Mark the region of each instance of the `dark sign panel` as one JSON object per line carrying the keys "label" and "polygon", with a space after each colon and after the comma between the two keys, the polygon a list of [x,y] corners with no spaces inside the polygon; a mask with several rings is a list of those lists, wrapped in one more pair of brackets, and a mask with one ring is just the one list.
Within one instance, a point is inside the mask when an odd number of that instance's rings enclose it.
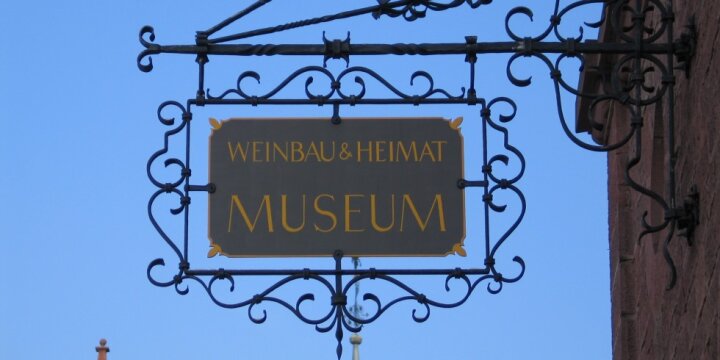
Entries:
{"label": "dark sign panel", "polygon": [[439,118],[374,118],[370,119],[345,119],[337,126],[325,119],[232,119],[221,122],[211,119],[213,129],[210,139],[210,181],[217,189],[209,197],[209,235],[212,248],[208,256],[219,254],[234,257],[329,256],[339,249],[347,256],[441,256],[454,253],[465,254],[462,245],[465,236],[464,191],[456,185],[463,176],[463,141],[459,130],[460,118],[452,122]]}

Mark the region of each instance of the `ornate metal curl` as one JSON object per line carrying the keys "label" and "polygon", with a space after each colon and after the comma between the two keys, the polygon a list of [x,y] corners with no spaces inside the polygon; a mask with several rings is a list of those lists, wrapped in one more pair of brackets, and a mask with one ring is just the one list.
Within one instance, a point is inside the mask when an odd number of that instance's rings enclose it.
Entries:
{"label": "ornate metal curl", "polygon": [[[153,184],[158,188],[151,197],[148,204],[148,216],[154,228],[179,258],[180,269],[173,279],[169,281],[158,281],[152,275],[152,269],[159,266],[165,266],[164,260],[160,258],[152,261],[148,267],[147,272],[148,278],[153,285],[164,287],[179,284],[183,271],[187,269],[189,265],[183,260],[187,258],[187,245],[183,253],[179,248],[162,228],[156,218],[154,211],[155,202],[162,194],[174,194],[179,198],[180,206],[169,210],[172,215],[178,215],[184,212],[189,203],[189,197],[180,190],[181,185],[187,181],[190,171],[184,162],[178,158],[174,157],[169,158],[164,161],[164,166],[168,167],[172,165],[179,167],[179,176],[175,181],[167,182],[160,181],[153,173],[153,166],[157,160],[168,153],[170,137],[178,134],[187,127],[191,116],[183,105],[175,101],[166,101],[158,107],[157,116],[160,121],[164,125],[172,128],[165,132],[163,147],[152,155],[148,161],[146,169],[148,177]],[[181,112],[181,121],[177,125],[174,117],[164,117],[163,112],[169,108],[174,108]]]}
{"label": "ornate metal curl", "polygon": [[445,3],[435,1],[421,0],[405,2],[402,4],[388,0],[377,0],[379,5],[379,9],[372,13],[374,18],[380,18],[383,14],[393,18],[401,16],[407,21],[413,21],[425,17],[428,10],[437,11],[442,11],[468,4],[473,9],[485,4],[490,4],[493,0],[455,0]]}
{"label": "ornate metal curl", "polygon": [[[509,11],[505,22],[507,34],[518,43],[518,52],[511,56],[507,66],[508,79],[515,85],[523,87],[531,85],[531,78],[519,78],[513,74],[512,65],[519,57],[535,57],[547,66],[554,84],[557,109],[563,131],[576,145],[591,151],[611,151],[627,145],[634,139],[634,154],[625,168],[625,178],[631,188],[649,199],[666,213],[665,219],[656,224],[649,224],[646,210],[639,221],[644,229],[639,235],[639,239],[650,233],[668,230],[663,252],[670,271],[668,289],[673,287],[676,281],[676,270],[668,247],[681,214],[688,213],[675,205],[674,154],[669,155],[671,162],[668,166],[668,192],[664,196],[635,180],[630,172],[641,162],[643,148],[641,130],[643,123],[643,110],[649,105],[662,104],[660,100],[667,99],[668,126],[666,136],[671,143],[674,136],[674,96],[666,96],[672,92],[675,83],[674,70],[674,61],[687,62],[691,56],[686,55],[694,48],[694,34],[688,33],[678,39],[673,38],[672,26],[674,19],[671,1],[651,0],[644,2],[633,2],[628,0],[606,1],[578,1],[560,9],[558,0],[548,26],[542,33],[534,37],[522,37],[510,28],[511,20],[522,15],[533,21],[533,11],[526,7],[519,7]],[[626,133],[613,143],[598,145],[584,142],[571,131],[564,114],[561,89],[581,98],[588,99],[589,104],[586,117],[591,129],[602,131],[604,126],[594,118],[596,108],[610,104],[626,111],[631,122]],[[605,3],[604,13],[598,22],[583,24],[592,28],[598,28],[604,25],[611,39],[618,40],[607,44],[607,51],[589,49],[584,52],[579,46],[584,34],[582,26],[575,37],[562,35],[559,26],[563,18],[571,11],[592,3]],[[602,74],[604,86],[594,93],[574,88],[562,79],[561,63],[568,58],[578,58],[582,64],[580,71],[584,70],[588,54],[594,55],[617,54],[613,65]],[[540,45],[552,35],[568,47],[553,62]],[[660,20],[659,25],[652,29],[646,25],[646,19],[653,15]],[[647,78],[653,74],[659,74],[660,83],[651,83]],[[687,70],[687,64],[677,68]],[[604,70],[597,68],[591,70]]]}
{"label": "ornate metal curl", "polygon": [[[329,83],[329,89],[327,93],[312,94],[310,87],[315,81],[315,77],[309,74],[305,81],[305,93],[308,100],[316,101],[321,104],[334,97],[351,101],[364,99],[366,94],[366,80],[360,75],[367,75],[378,82],[400,99],[416,101],[421,101],[435,95],[439,95],[448,99],[462,100],[465,95],[465,87],[461,88],[461,94],[456,96],[451,95],[447,90],[435,88],[433,76],[424,71],[417,71],[412,74],[410,80],[410,86],[414,85],[416,79],[421,78],[427,80],[428,88],[424,93],[411,95],[400,90],[376,72],[366,67],[349,67],[336,76],[325,68],[317,66],[306,66],[295,71],[273,89],[263,95],[249,95],[242,87],[243,80],[249,78],[256,80],[260,85],[260,75],[253,71],[246,71],[238,77],[236,89],[227,90],[217,97],[210,95],[210,89],[207,90],[209,100],[221,100],[232,94],[238,95],[240,98],[253,101],[261,101],[271,99],[295,80],[305,74],[312,73],[325,77]],[[345,77],[355,74],[354,81],[361,88],[355,94],[344,93],[342,85]]]}
{"label": "ornate metal curl", "polygon": [[[310,19],[219,37],[212,35],[271,1],[260,0],[206,31],[197,32],[194,45],[156,45],[154,28],[146,26],[140,30],[139,40],[144,49],[137,57],[138,68],[145,73],[153,69],[152,55],[167,53],[196,55],[199,78],[195,97],[188,100],[187,106],[171,100],[160,105],[157,115],[162,124],[172,128],[165,133],[163,148],[151,156],[147,167],[148,177],[157,189],[150,198],[148,212],[152,224],[178,258],[179,270],[168,280],[159,280],[153,275],[156,268],[165,266],[165,259],[157,259],[148,264],[147,275],[153,285],[173,288],[182,296],[190,292],[185,280],[199,283],[215,304],[227,308],[247,308],[250,320],[259,324],[267,320],[267,311],[254,312],[262,303],[276,303],[320,332],[334,331],[337,342],[336,357],[341,358],[343,331],[357,332],[397,304],[417,301],[419,308],[412,311],[412,319],[417,322],[427,321],[432,307],[453,308],[464,304],[480,284],[487,282],[486,289],[491,295],[500,292],[504,284],[519,281],[525,273],[525,262],[517,255],[512,260],[520,267],[517,275],[508,278],[499,271],[496,260],[501,246],[518,227],[525,215],[526,200],[518,185],[525,171],[525,160],[521,152],[510,143],[507,123],[514,119],[518,108],[512,99],[501,97],[488,100],[477,97],[475,66],[479,54],[509,54],[506,69],[507,77],[514,86],[529,87],[533,78],[516,76],[513,66],[519,58],[536,58],[549,69],[561,128],[571,141],[586,150],[606,152],[634,143],[634,154],[624,171],[629,186],[665,210],[665,219],[657,224],[648,223],[647,212],[640,217],[644,230],[639,236],[667,230],[663,253],[671,272],[669,288],[675,284],[676,270],[668,247],[676,226],[682,226],[690,235],[697,219],[697,194],[680,207],[675,202],[674,155],[670,154],[667,194],[661,195],[633,178],[631,172],[642,160],[642,110],[663,100],[668,107],[669,152],[673,150],[673,96],[675,60],[686,70],[694,50],[694,36],[691,32],[674,39],[672,0],[581,0],[562,7],[559,0],[555,1],[549,25],[536,36],[522,36],[510,26],[518,19],[534,20],[534,12],[527,6],[516,7],[505,15],[505,31],[511,42],[478,42],[476,37],[466,37],[465,42],[430,44],[351,44],[349,35],[345,40],[324,40],[321,44],[232,44],[238,40],[363,15],[399,17],[411,22],[425,17],[428,11],[444,11],[466,4],[473,9],[492,2],[488,0],[448,0],[444,2],[424,0],[379,1],[377,5]],[[191,191],[213,191],[212,185],[191,185],[189,159],[191,106],[228,105],[333,105],[333,120],[339,120],[340,105],[384,104],[409,105],[438,104],[462,104],[480,107],[483,147],[482,180],[459,179],[457,185],[461,188],[481,187],[484,207],[485,267],[477,269],[342,269],[342,252],[335,253],[335,269],[255,270],[199,270],[190,268],[188,253],[188,217]],[[205,86],[204,69],[211,56],[268,56],[318,55],[324,63],[330,59],[348,60],[355,55],[461,55],[469,66],[468,85],[458,96],[435,86],[435,79],[426,71],[415,71],[410,78],[411,87],[419,77],[428,83],[427,90],[414,94],[401,90],[371,68],[353,66],[335,75],[322,66],[301,66],[265,93],[252,93],[243,86],[245,80],[252,79],[260,83],[261,75],[253,70],[241,72],[234,87],[214,97]],[[610,104],[626,111],[630,120],[627,132],[613,143],[598,145],[584,141],[572,132],[561,105],[564,92],[588,101],[587,118],[589,130],[603,130],[604,124],[593,117],[595,109]],[[365,292],[362,299],[372,305],[367,317],[355,316],[347,302],[348,293],[355,283],[368,280],[391,284],[404,295],[385,301],[377,294]],[[302,293],[292,302],[273,296],[275,291],[299,280],[310,281],[325,289],[331,301],[330,309],[314,317],[305,313],[306,305],[316,300],[316,293]],[[465,285],[459,297],[450,301],[432,299],[401,281],[400,277],[418,275],[445,276],[445,289],[448,293],[452,281]],[[281,278],[263,291],[234,302],[222,301],[216,294],[216,283],[226,281],[232,294],[236,291],[235,278],[254,275],[273,276]],[[171,215],[184,216],[184,237],[182,245],[172,241],[155,218],[154,204],[161,194],[179,197],[180,206],[169,210]],[[169,153],[169,137],[183,133],[186,137],[185,160],[171,157],[164,161],[165,166],[179,169],[179,177],[164,183],[153,173],[153,164]],[[603,85],[599,90],[574,87],[562,77],[567,59],[578,59],[581,71],[599,71]],[[576,35],[564,35],[559,25],[574,11],[594,3],[605,7],[598,21],[582,23]],[[492,241],[491,215],[505,212],[508,207],[494,198],[501,193],[519,202],[516,219]],[[585,28],[596,28],[607,27],[614,37],[602,43],[585,40]],[[607,69],[589,66],[590,58],[610,54],[618,57]],[[488,131],[502,135],[503,149],[496,153],[488,147]],[[282,97],[296,81],[304,81],[304,97]],[[377,82],[389,96],[368,96],[369,82]],[[657,28],[649,29],[644,19],[654,13],[661,21]],[[183,114],[181,123],[162,114],[171,108]],[[491,117],[495,106],[509,107],[510,111]],[[342,84],[352,77],[356,91],[348,91]],[[316,79],[329,82],[329,86],[318,93]],[[500,176],[496,170],[501,167],[509,168],[512,176]],[[650,84],[649,75],[660,76],[660,84]]]}

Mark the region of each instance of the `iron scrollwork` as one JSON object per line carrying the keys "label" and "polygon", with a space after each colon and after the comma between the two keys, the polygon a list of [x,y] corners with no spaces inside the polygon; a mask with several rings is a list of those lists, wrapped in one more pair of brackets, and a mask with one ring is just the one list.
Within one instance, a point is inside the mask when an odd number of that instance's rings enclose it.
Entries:
{"label": "iron scrollwork", "polygon": [[[231,89],[216,97],[210,95],[208,89],[208,99],[213,100],[221,100],[232,94],[238,95],[242,99],[258,102],[268,100],[275,96],[293,81],[305,74],[312,73],[323,76],[328,80],[329,88],[325,94],[314,94],[310,91],[310,87],[315,81],[315,77],[309,74],[305,81],[305,93],[308,100],[315,101],[321,104],[326,102],[335,96],[348,101],[353,105],[353,100],[357,101],[365,98],[366,90],[366,79],[362,76],[367,76],[377,81],[399,98],[412,101],[418,103],[435,95],[441,95],[448,99],[462,100],[465,94],[465,88],[461,88],[461,93],[456,96],[451,95],[447,90],[435,88],[433,76],[424,71],[416,71],[411,76],[410,83],[411,87],[418,78],[426,79],[429,88],[422,93],[411,95],[403,92],[394,86],[390,82],[374,71],[366,67],[350,67],[336,76],[324,67],[314,66],[308,66],[296,70],[272,90],[262,95],[250,95],[242,89],[242,81],[248,78],[255,79],[259,85],[261,77],[257,72],[251,71],[244,72],[238,77],[236,89]],[[343,80],[349,75],[355,75],[354,81],[361,89],[354,94],[346,93],[342,89]]]}
{"label": "iron scrollwork", "polygon": [[[666,133],[669,149],[674,149],[674,98],[675,70],[683,70],[687,73],[694,50],[695,32],[692,22],[686,27],[688,31],[676,40],[673,34],[674,15],[671,1],[651,0],[646,2],[622,0],[608,2],[587,0],[575,2],[561,9],[557,0],[549,25],[541,34],[534,37],[521,37],[511,29],[511,20],[523,16],[533,20],[533,11],[526,7],[518,7],[508,12],[505,23],[506,32],[517,44],[517,52],[508,60],[507,75],[513,85],[522,87],[531,85],[531,78],[522,79],[515,76],[512,70],[512,64],[521,57],[535,57],[546,65],[553,81],[557,109],[562,129],[570,140],[582,148],[592,151],[608,152],[625,146],[632,146],[633,154],[625,168],[625,179],[631,188],[649,199],[664,211],[666,217],[658,223],[649,223],[647,210],[639,220],[644,230],[638,235],[640,239],[649,234],[666,231],[663,254],[670,270],[670,277],[667,288],[673,288],[677,278],[676,269],[668,247],[677,227],[686,228],[684,224],[690,224],[684,233],[691,234],[697,221],[682,216],[696,212],[697,201],[689,200],[690,207],[676,205],[674,163],[675,154],[669,154],[669,163],[667,167],[667,193],[663,195],[636,180],[631,171],[639,165],[643,157],[643,145],[642,132],[644,111],[648,106],[665,103],[667,118]],[[587,99],[588,104],[585,115],[592,130],[603,131],[605,125],[595,119],[596,109],[611,104],[617,109],[625,110],[630,123],[624,135],[620,135],[613,143],[593,144],[583,141],[571,131],[563,110],[561,89],[579,98]],[[564,60],[571,58],[579,58],[582,72],[587,65],[587,56],[602,56],[608,54],[615,55],[609,68],[591,70],[602,71],[602,85],[598,92],[592,93],[575,88],[563,80],[561,66]],[[579,28],[579,33],[576,37],[562,35],[559,27],[564,16],[585,4],[604,3],[605,7],[599,22],[585,23],[587,27],[598,28],[604,26],[609,38],[618,40],[604,43],[583,42],[583,27]],[[543,46],[553,34],[565,50],[553,51]],[[659,20],[653,28],[647,25],[651,17]],[[559,54],[554,62],[547,56],[549,52]],[[652,76],[658,77],[659,81],[650,80]]]}
{"label": "iron scrollwork", "polygon": [[[517,196],[522,207],[516,219],[495,244],[486,237],[486,248],[485,267],[481,269],[460,269],[390,270],[386,269],[346,270],[341,268],[343,255],[340,251],[335,254],[335,270],[300,269],[296,270],[196,270],[190,268],[187,250],[188,246],[187,229],[182,243],[176,243],[166,233],[156,220],[155,201],[160,195],[169,194],[178,198],[180,206],[168,210],[174,216],[187,216],[187,208],[190,203],[190,192],[197,187],[190,185],[190,172],[185,161],[178,158],[160,159],[169,153],[169,137],[189,131],[187,126],[192,116],[187,107],[173,101],[162,103],[158,110],[158,121],[171,128],[165,133],[164,147],[151,156],[147,166],[148,176],[157,188],[148,205],[148,213],[153,225],[178,258],[179,271],[169,279],[161,280],[155,274],[156,270],[166,265],[165,259],[157,258],[148,265],[147,275],[152,284],[161,287],[174,287],[177,293],[184,295],[189,293],[188,281],[198,282],[214,303],[225,308],[247,308],[249,320],[259,324],[265,322],[268,316],[265,309],[260,314],[255,311],[262,303],[273,303],[285,308],[302,321],[313,326],[321,333],[333,331],[338,342],[336,351],[339,359],[342,353],[342,342],[344,331],[359,332],[365,324],[373,322],[392,307],[403,302],[414,301],[421,307],[412,311],[412,319],[417,322],[424,322],[429,318],[431,308],[453,308],[464,304],[480,284],[487,283],[486,290],[493,295],[501,291],[504,283],[512,283],[521,279],[525,271],[525,263],[521,257],[515,256],[512,260],[519,265],[519,271],[513,277],[507,277],[498,271],[495,262],[495,256],[500,246],[511,234],[520,223],[525,213],[525,200],[521,191],[516,185],[523,177],[525,166],[524,156],[510,143],[507,129],[501,125],[512,120],[516,113],[516,104],[508,98],[500,98],[489,101],[480,100],[481,116],[483,123],[483,180],[475,181],[461,179],[457,185],[462,188],[482,187],[486,213],[486,230],[490,225],[490,212],[503,213],[508,206],[494,202],[493,194],[506,191]],[[293,303],[274,296],[274,292],[284,286],[297,281],[310,281],[321,285],[328,293],[332,306],[324,315],[313,317],[303,312],[303,305],[314,301],[319,294],[301,293]],[[216,283],[227,282],[231,293],[236,293],[235,278],[252,275],[275,275],[282,279],[258,293],[233,302],[222,301],[215,293]],[[364,280],[379,281],[396,286],[405,295],[386,301],[375,293],[365,292],[361,299],[371,305],[362,307],[370,311],[367,316],[359,317],[353,314],[353,305],[347,303],[348,294],[356,283]],[[452,283],[463,284],[460,297],[452,301],[436,300],[405,284],[400,277],[411,276],[445,276],[445,290],[450,292]],[[487,143],[487,133],[491,128],[502,135],[504,149],[520,164],[516,173],[511,179],[501,178],[493,174],[493,166],[508,165],[512,158],[505,154],[493,154]],[[177,178],[170,182],[161,182],[153,172],[155,162],[161,162],[166,167],[172,166],[180,171]],[[499,114],[494,121],[490,110],[497,104],[503,104],[512,108],[510,114]],[[181,121],[163,114],[172,110],[181,113]],[[344,282],[345,276],[353,276],[349,281]],[[402,99],[404,93],[398,92],[398,97]],[[327,276],[335,278],[335,282],[328,280]],[[210,191],[209,187],[201,190]]]}
{"label": "iron scrollwork", "polygon": [[[510,10],[505,17],[505,31],[511,42],[478,42],[476,37],[467,37],[464,43],[418,44],[351,44],[349,35],[345,40],[323,40],[323,44],[237,44],[233,41],[320,23],[363,15],[399,17],[411,22],[424,17],[428,11],[444,11],[466,4],[473,9],[490,4],[490,0],[454,0],[443,2],[422,0],[378,1],[377,5],[311,19],[214,38],[215,33],[271,1],[261,0],[206,31],[198,32],[195,45],[156,45],[153,27],[142,27],[139,37],[144,50],[138,55],[137,64],[142,72],[153,70],[152,56],[163,53],[195,54],[198,65],[198,86],[196,94],[185,105],[171,100],[160,105],[158,115],[160,122],[171,129],[165,132],[163,148],[151,156],[147,168],[149,178],[157,189],[148,202],[148,214],[153,225],[178,258],[179,269],[170,280],[157,280],[153,270],[166,265],[163,259],[153,260],[147,270],[148,279],[156,286],[173,287],[183,296],[190,290],[185,283],[190,280],[199,283],[215,304],[227,308],[247,308],[250,321],[261,323],[267,319],[267,311],[255,312],[262,303],[276,303],[321,332],[334,332],[338,343],[336,353],[341,358],[343,331],[357,332],[397,304],[415,300],[420,308],[412,310],[412,320],[422,322],[429,318],[431,308],[452,308],[463,305],[480,284],[487,283],[486,290],[493,295],[500,292],[504,284],[519,281],[525,272],[525,263],[518,255],[512,259],[520,268],[513,277],[507,277],[500,272],[495,261],[499,249],[519,226],[525,214],[526,200],[518,185],[525,172],[525,160],[521,152],[510,143],[507,125],[515,116],[518,107],[512,99],[501,97],[488,100],[476,96],[475,65],[479,54],[508,53],[507,78],[517,87],[531,86],[532,78],[518,77],[512,67],[519,58],[537,58],[550,70],[561,128],[571,141],[590,151],[610,151],[634,144],[634,156],[627,165],[626,177],[630,186],[665,209],[665,219],[657,224],[650,224],[645,213],[641,220],[645,234],[667,231],[664,254],[671,270],[670,288],[676,280],[675,268],[667,246],[679,223],[690,236],[697,219],[697,194],[680,207],[675,204],[674,161],[670,155],[667,194],[660,194],[635,180],[630,172],[641,161],[643,145],[641,133],[644,108],[662,101],[668,106],[667,138],[673,150],[673,90],[675,68],[686,69],[692,56],[694,37],[692,31],[676,39],[673,34],[672,1],[590,0],[576,1],[563,7],[556,1],[549,25],[537,36],[521,36],[511,25],[516,21],[533,20],[534,12],[524,5]],[[260,270],[200,270],[191,268],[188,259],[188,210],[192,191],[213,191],[212,185],[191,185],[189,124],[194,106],[227,105],[332,105],[332,122],[340,123],[339,107],[365,104],[421,105],[426,104],[462,104],[480,107],[483,147],[482,180],[459,179],[459,188],[483,188],[485,267],[474,269],[342,269],[343,252],[336,252],[334,269]],[[456,93],[435,87],[435,80],[429,72],[417,71],[410,75],[411,87],[420,78],[428,84],[425,90],[414,94],[404,91],[369,67],[352,66],[335,75],[324,66],[301,66],[266,92],[253,93],[244,87],[245,81],[254,80],[260,85],[261,75],[252,69],[239,74],[235,87],[214,96],[205,86],[204,70],[210,56],[262,56],[299,54],[320,56],[324,64],[330,59],[343,59],[349,64],[352,55],[464,55],[469,70],[468,85]],[[596,144],[585,142],[571,131],[561,104],[564,92],[586,100],[589,128],[600,131],[604,124],[593,117],[595,109],[610,103],[628,112],[630,121],[627,132],[614,143]],[[574,87],[563,78],[564,61],[575,59],[580,62],[580,72],[590,69],[588,58],[609,54],[617,57],[610,69],[603,69],[603,85],[596,93]],[[304,312],[305,305],[316,300],[316,293],[302,293],[292,302],[273,296],[277,289],[298,281],[311,281],[327,291],[332,307],[317,317]],[[432,299],[401,281],[402,276],[445,276],[445,290],[450,292],[450,284],[461,283],[464,289],[460,297],[449,302]],[[221,301],[214,290],[217,283],[227,281],[231,294],[236,292],[235,278],[255,275],[271,275],[281,278],[276,283],[251,296],[241,296],[239,301]],[[385,301],[377,293],[365,292],[362,297],[370,313],[359,317],[347,303],[348,292],[361,281],[377,281],[393,285],[404,295]],[[184,237],[181,243],[172,240],[155,219],[154,204],[162,194],[179,198],[179,206],[170,210],[172,215],[184,217]],[[592,4],[604,4],[599,21],[584,23],[575,36],[564,35],[559,25],[573,11]],[[185,159],[172,157],[164,161],[165,167],[178,168],[179,174],[170,182],[161,182],[153,171],[153,165],[169,153],[169,137],[185,134]],[[495,203],[499,193],[518,199],[517,218],[495,240],[491,237],[490,226],[492,215],[505,212],[508,205]],[[613,41],[597,42],[585,40],[583,26],[593,28],[606,27],[614,36]],[[503,149],[499,154],[488,148],[488,134],[491,130],[502,137]],[[304,97],[283,97],[294,82],[304,80]],[[511,177],[501,177],[492,169],[508,165],[516,161],[515,172]],[[373,96],[369,87],[370,82],[380,84],[380,90],[390,95]],[[495,106],[510,107],[510,113],[493,116]],[[180,122],[163,114],[172,108],[181,114]],[[652,16],[660,19],[659,25],[649,30],[646,19]],[[310,90],[317,87],[318,78],[330,85],[320,92]],[[660,84],[651,86],[648,77],[659,74]],[[346,84],[351,77],[356,91],[349,91]]]}

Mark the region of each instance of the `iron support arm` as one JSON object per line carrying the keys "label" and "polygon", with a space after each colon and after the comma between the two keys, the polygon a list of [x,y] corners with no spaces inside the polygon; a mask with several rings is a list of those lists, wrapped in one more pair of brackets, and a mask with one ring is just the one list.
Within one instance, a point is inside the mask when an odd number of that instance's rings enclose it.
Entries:
{"label": "iron support arm", "polygon": [[[473,52],[480,54],[533,52],[542,53],[578,53],[591,54],[595,53],[614,54],[632,53],[638,51],[635,43],[602,43],[593,41],[577,42],[572,40],[559,42],[548,42],[534,41],[529,39],[524,41],[494,42],[479,42],[475,44],[459,43],[422,43],[370,44],[349,44],[349,55],[465,55],[468,51],[468,46],[472,47]],[[325,44],[227,44],[202,46],[194,45],[162,45],[147,43],[144,55],[148,55],[164,53],[179,54],[193,54],[246,56],[301,55],[326,55],[326,48]],[[671,50],[667,44],[642,44],[642,52],[646,54],[666,54],[670,49],[673,53],[680,54],[687,50],[681,43],[671,45]]]}

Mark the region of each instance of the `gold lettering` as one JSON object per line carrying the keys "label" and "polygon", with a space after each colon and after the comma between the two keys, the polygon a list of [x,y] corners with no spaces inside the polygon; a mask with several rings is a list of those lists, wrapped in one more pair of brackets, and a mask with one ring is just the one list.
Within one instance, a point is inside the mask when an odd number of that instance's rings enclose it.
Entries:
{"label": "gold lettering", "polygon": [[[231,161],[254,162],[271,162],[282,161],[295,163],[312,161],[323,162],[331,162],[336,159],[337,147],[336,142],[315,141],[305,142],[301,141],[277,142],[256,141],[234,142],[227,141],[228,151]],[[397,141],[379,140],[377,141],[356,141],[356,150],[357,162],[420,162],[425,161],[442,162],[447,141],[441,140],[426,141],[422,143],[415,141]],[[341,143],[339,160],[348,160],[353,156],[348,143]]]}
{"label": "gold lettering", "polygon": [[351,213],[358,213],[361,211],[358,209],[351,209],[350,204],[352,198],[361,198],[365,196],[361,194],[347,194],[344,196],[345,200],[344,210],[345,218],[345,232],[362,232],[366,229],[352,229],[351,224]]}
{"label": "gold lettering", "polygon": [[274,163],[277,159],[277,158],[278,153],[282,159],[286,162],[288,161],[288,143],[286,142],[283,144],[285,145],[284,150],[281,148],[277,142],[273,142],[273,161]]}
{"label": "gold lettering", "polygon": [[234,162],[238,153],[239,153],[244,163],[246,160],[248,148],[248,144],[246,141],[244,150],[240,142],[236,142],[235,150],[233,150],[232,144],[233,143],[229,142],[227,143],[230,156],[232,162]]}
{"label": "gold lettering", "polygon": [[332,141],[332,153],[330,157],[325,156],[325,145],[324,147],[325,142],[321,140],[320,145],[320,155],[323,162],[331,162],[334,160],[335,156],[335,141]]}
{"label": "gold lettering", "polygon": [[349,149],[350,144],[346,142],[342,142],[341,144],[339,158],[344,161],[349,159],[352,158],[352,153]]}
{"label": "gold lettering", "polygon": [[294,228],[288,225],[287,216],[287,195],[282,193],[281,198],[281,214],[282,226],[287,232],[294,233],[300,232],[305,226],[306,210],[306,196],[304,193],[302,196],[302,224],[299,226]]}
{"label": "gold lettering", "polygon": [[442,150],[443,145],[447,144],[447,141],[443,141],[435,140],[437,141],[432,141],[432,143],[437,145],[437,160],[438,162],[442,162]]}
{"label": "gold lettering", "polygon": [[395,156],[398,161],[400,161],[401,155],[401,151],[405,161],[410,161],[410,155],[413,154],[413,160],[417,162],[417,150],[415,141],[412,141],[408,150],[406,148],[402,141],[398,141],[397,146],[396,156]]}
{"label": "gold lettering", "polygon": [[335,201],[334,195],[324,194],[320,194],[315,198],[314,203],[314,208],[315,212],[321,215],[328,217],[332,222],[332,226],[326,229],[320,228],[317,224],[313,224],[316,231],[326,233],[335,230],[337,223],[337,217],[333,212],[320,208],[319,201],[322,198],[327,198],[333,201]]}
{"label": "gold lettering", "polygon": [[422,162],[425,155],[429,156],[432,162],[436,161],[429,143],[425,141],[422,152],[419,158],[418,162]]}
{"label": "gold lettering", "polygon": [[304,160],[303,143],[298,141],[292,141],[291,144],[291,151],[292,149],[291,157],[291,161],[294,162],[301,162]]}
{"label": "gold lettering", "polygon": [[252,223],[251,223],[247,212],[239,197],[236,195],[232,195],[231,198],[228,226],[228,232],[232,232],[233,210],[237,207],[250,232],[254,231],[263,209],[265,210],[267,221],[268,232],[272,233],[274,231],[271,207],[270,199],[270,195],[264,195],[254,219]]}
{"label": "gold lettering", "polygon": [[260,162],[263,160],[258,160],[258,155],[261,151],[262,149],[257,145],[262,145],[262,141],[251,141],[250,144],[252,144],[252,152],[251,154],[252,158],[252,162]]}
{"label": "gold lettering", "polygon": [[308,161],[311,155],[315,155],[313,156],[315,157],[317,162],[321,162],[319,153],[317,148],[315,142],[310,142],[304,161]]}
{"label": "gold lettering", "polygon": [[367,148],[362,148],[361,143],[361,141],[357,141],[357,162],[361,162],[362,160],[362,154],[363,152],[367,152],[368,156],[368,162],[372,162],[372,142],[368,140],[368,144]]}
{"label": "gold lettering", "polygon": [[438,216],[440,231],[445,233],[446,229],[443,203],[441,194],[436,194],[432,206],[428,212],[424,222],[422,220],[418,211],[409,194],[403,194],[403,202],[401,212],[401,220],[400,231],[403,232],[405,209],[407,205],[410,209],[422,232],[424,232],[437,203],[438,206]]}
{"label": "gold lettering", "polygon": [[252,141],[252,161],[255,162],[261,162],[261,160],[258,160],[258,158],[257,154],[261,152],[261,148],[257,145],[262,145],[262,142],[260,141]]}
{"label": "gold lettering", "polygon": [[376,194],[371,194],[370,199],[371,197],[371,225],[376,231],[381,233],[390,231],[393,228],[395,220],[395,196],[393,193],[391,196],[391,222],[389,226],[383,227],[377,224],[376,198]]}
{"label": "gold lettering", "polygon": [[384,146],[382,148],[381,145],[386,145],[388,141],[375,141],[375,156],[376,162],[385,162],[388,160],[385,158],[381,158],[382,155],[385,151],[386,150]]}

